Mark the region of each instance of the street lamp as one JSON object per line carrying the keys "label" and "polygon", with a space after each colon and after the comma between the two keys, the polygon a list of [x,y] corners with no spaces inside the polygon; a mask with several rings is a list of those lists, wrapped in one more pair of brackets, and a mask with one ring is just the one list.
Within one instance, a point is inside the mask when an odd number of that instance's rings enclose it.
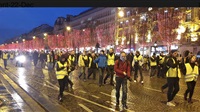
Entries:
{"label": "street lamp", "polygon": [[67,31],[70,31],[72,29],[70,28],[72,27],[68,26],[66,27]]}
{"label": "street lamp", "polygon": [[37,37],[33,36],[33,40],[34,39]]}

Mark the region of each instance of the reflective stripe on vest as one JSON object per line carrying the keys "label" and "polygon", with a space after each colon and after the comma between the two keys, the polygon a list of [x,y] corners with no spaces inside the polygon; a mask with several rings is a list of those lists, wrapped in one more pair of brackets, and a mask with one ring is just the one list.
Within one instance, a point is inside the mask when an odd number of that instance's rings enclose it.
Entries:
{"label": "reflective stripe on vest", "polygon": [[8,54],[3,53],[3,59],[8,59]]}
{"label": "reflective stripe on vest", "polygon": [[[170,67],[166,74],[166,77],[179,77],[180,79],[181,75],[180,70],[178,67],[174,68]],[[174,64],[175,64],[175,60],[172,58]]]}
{"label": "reflective stripe on vest", "polygon": [[163,64],[165,57],[159,56],[159,59],[161,59],[159,62],[159,64]]}
{"label": "reflective stripe on vest", "polygon": [[114,53],[111,57],[110,54],[108,54],[108,60],[107,61],[108,65],[114,65],[115,62],[114,61],[115,56]]}
{"label": "reflective stripe on vest", "polygon": [[185,82],[189,82],[195,80],[193,81],[197,81],[197,80],[199,73],[198,66],[195,65],[194,68],[194,70],[189,63],[186,63],[185,65],[186,69]]}
{"label": "reflective stripe on vest", "polygon": [[[156,61],[151,61],[151,58],[150,61],[150,66],[156,66],[157,65]],[[150,57],[153,58],[154,60],[154,57]]]}
{"label": "reflective stripe on vest", "polygon": [[[58,71],[56,69],[56,78],[59,79],[63,79],[66,75],[67,77],[68,73],[66,69],[65,69]],[[68,66],[67,65],[67,62],[64,63],[64,65],[60,63],[60,61],[57,62],[57,63],[59,67],[59,68],[64,67]]]}

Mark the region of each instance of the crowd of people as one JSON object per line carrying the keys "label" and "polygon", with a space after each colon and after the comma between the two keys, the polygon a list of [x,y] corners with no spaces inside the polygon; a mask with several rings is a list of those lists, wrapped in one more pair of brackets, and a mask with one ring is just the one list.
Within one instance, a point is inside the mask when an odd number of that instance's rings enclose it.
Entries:
{"label": "crowd of people", "polygon": [[[48,70],[52,70],[55,71],[56,76],[60,88],[58,98],[59,101],[63,101],[63,93],[66,87],[70,87],[73,88],[73,83],[69,77],[74,70],[78,69],[80,72],[77,77],[85,81],[92,76],[93,80],[96,80],[98,70],[98,83],[99,87],[101,87],[108,82],[108,78],[110,78],[109,84],[116,87],[116,106],[119,106],[120,89],[122,85],[122,104],[124,109],[128,108],[126,104],[127,100],[127,81],[133,81],[134,83],[138,82],[144,85],[143,72],[145,70],[150,70],[149,74],[150,78],[157,76],[158,78],[162,77],[167,79],[167,83],[161,87],[161,91],[168,87],[167,98],[168,99],[167,104],[169,106],[175,106],[175,103],[172,102],[179,90],[179,81],[180,77],[184,75],[187,86],[188,87],[184,95],[184,100],[188,100],[188,103],[192,103],[192,98],[194,91],[195,86],[199,73],[199,62],[197,58],[194,54],[189,51],[185,52],[185,57],[178,54],[177,50],[171,50],[168,55],[164,55],[162,51],[158,56],[154,52],[152,56],[142,56],[139,51],[136,51],[134,55],[133,51],[128,54],[122,51],[120,55],[116,55],[113,48],[110,48],[107,52],[103,50],[100,51],[100,53],[90,52],[84,51],[81,53],[76,54],[74,50],[68,52],[62,51],[59,52],[55,51],[44,52],[44,50],[31,52],[16,52],[0,51],[0,55],[4,61],[4,68],[7,69],[7,61],[8,59],[12,60],[18,55],[22,54],[32,60],[34,66],[43,68],[46,66]],[[132,72],[134,76],[132,80]],[[139,71],[140,76],[137,75]]]}

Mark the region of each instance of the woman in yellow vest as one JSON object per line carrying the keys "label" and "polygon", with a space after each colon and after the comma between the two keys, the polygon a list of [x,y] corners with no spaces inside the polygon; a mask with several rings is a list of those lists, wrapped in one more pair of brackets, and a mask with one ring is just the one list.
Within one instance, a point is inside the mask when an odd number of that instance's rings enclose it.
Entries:
{"label": "woman in yellow vest", "polygon": [[[185,76],[185,81],[187,85],[187,89],[184,94],[184,98],[187,102],[188,99],[188,103],[194,103],[192,102],[192,98],[194,91],[194,90],[196,83],[199,73],[198,65],[197,64],[196,60],[196,56],[192,56],[192,57],[189,62],[190,63],[185,63],[185,66],[183,66],[183,73]],[[187,100],[188,92],[189,93],[189,97]]]}
{"label": "woman in yellow vest", "polygon": [[63,98],[63,94],[68,78],[68,65],[66,57],[63,55],[62,55],[59,60],[59,62],[58,60],[55,68],[56,70],[55,69],[56,73],[56,78],[58,79],[59,85],[59,93],[58,100],[60,101],[64,101],[62,100]]}

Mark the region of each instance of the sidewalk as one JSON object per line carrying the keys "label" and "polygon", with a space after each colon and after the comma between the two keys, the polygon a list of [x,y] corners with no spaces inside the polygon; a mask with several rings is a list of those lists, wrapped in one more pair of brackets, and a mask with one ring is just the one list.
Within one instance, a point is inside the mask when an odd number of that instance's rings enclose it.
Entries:
{"label": "sidewalk", "polygon": [[0,81],[0,112],[21,112],[21,110],[17,103],[16,102],[8,91],[5,86],[2,82],[2,78]]}

